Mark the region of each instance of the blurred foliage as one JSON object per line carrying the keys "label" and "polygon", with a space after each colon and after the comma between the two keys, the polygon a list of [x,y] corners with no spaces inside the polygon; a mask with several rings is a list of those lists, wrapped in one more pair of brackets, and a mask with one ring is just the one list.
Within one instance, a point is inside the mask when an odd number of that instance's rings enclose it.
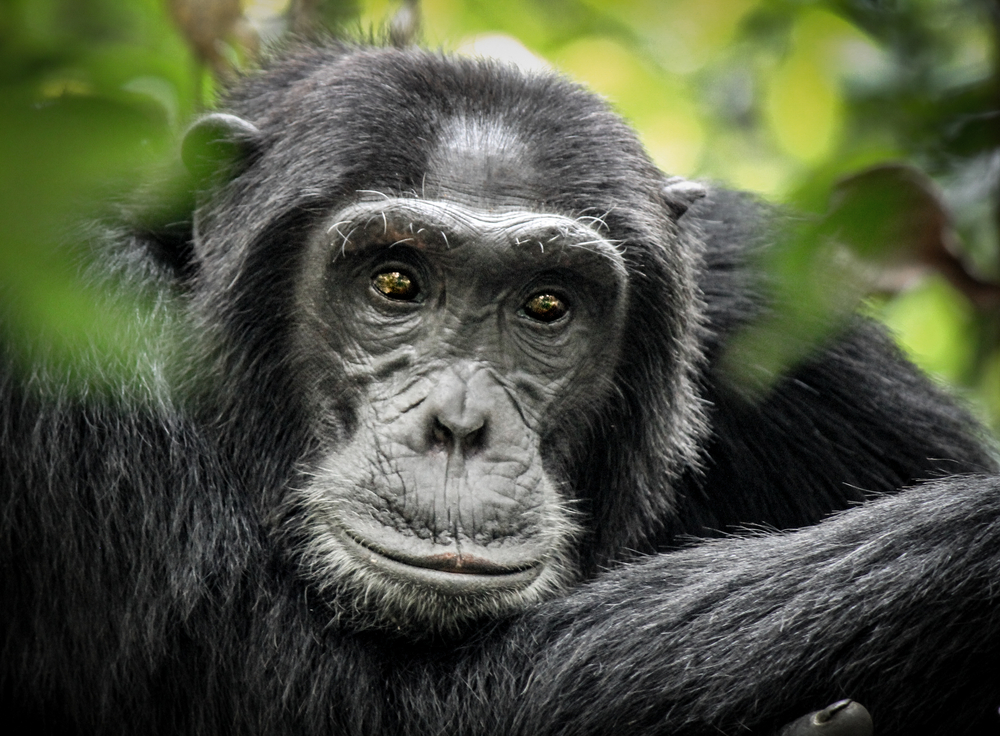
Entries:
{"label": "blurred foliage", "polygon": [[[54,353],[55,362],[72,363],[96,352],[102,374],[119,369],[130,376],[138,356],[135,312],[126,305],[116,310],[76,279],[77,264],[60,244],[84,235],[80,223],[142,182],[173,150],[174,131],[193,113],[193,65],[183,39],[176,32],[160,0],[6,0],[0,7],[0,234],[0,328],[23,336],[49,333],[50,339],[36,341]],[[12,344],[34,348],[26,338]]]}
{"label": "blurred foliage", "polygon": [[[422,0],[423,41],[430,46],[507,58],[524,66],[553,66],[604,94],[639,131],[653,158],[670,174],[712,179],[784,203],[808,215],[771,259],[787,313],[738,348],[764,372],[777,372],[793,358],[781,345],[805,344],[836,324],[836,317],[865,297],[868,311],[887,321],[916,362],[965,391],[1000,430],[1000,214],[1000,75],[998,71],[999,0],[529,0],[501,3],[485,0]],[[52,246],[81,214],[132,191],[174,156],[176,136],[197,109],[212,104],[214,86],[289,28],[300,34],[318,26],[365,33],[385,26],[402,4],[392,0],[4,0],[0,12],[0,284],[26,332],[45,329],[68,335],[104,322]],[[930,175],[924,179],[902,166],[865,170],[886,161],[905,162]],[[831,243],[847,244],[849,256]]]}

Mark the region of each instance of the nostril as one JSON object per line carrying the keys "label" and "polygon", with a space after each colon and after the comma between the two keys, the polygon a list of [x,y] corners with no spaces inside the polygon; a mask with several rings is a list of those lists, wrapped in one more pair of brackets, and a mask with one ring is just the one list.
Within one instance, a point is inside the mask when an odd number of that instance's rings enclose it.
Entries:
{"label": "nostril", "polygon": [[435,418],[432,428],[432,435],[433,443],[436,447],[443,448],[450,447],[453,443],[453,432],[439,420]]}
{"label": "nostril", "polygon": [[485,443],[486,428],[484,424],[479,427],[471,431],[462,438],[462,444],[465,452],[471,454],[482,448]]}

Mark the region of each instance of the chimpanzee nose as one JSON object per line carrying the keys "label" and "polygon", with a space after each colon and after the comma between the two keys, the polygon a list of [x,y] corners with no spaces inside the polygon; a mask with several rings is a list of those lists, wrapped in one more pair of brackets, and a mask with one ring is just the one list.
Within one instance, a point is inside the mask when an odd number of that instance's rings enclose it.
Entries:
{"label": "chimpanzee nose", "polygon": [[456,422],[440,417],[435,417],[432,428],[432,440],[434,445],[449,450],[454,447],[460,446],[467,451],[477,447],[484,428],[485,420],[474,422]]}
{"label": "chimpanzee nose", "polygon": [[425,430],[430,447],[449,452],[471,453],[483,446],[488,425],[490,389],[495,382],[485,370],[461,371],[454,367],[443,372],[425,402]]}

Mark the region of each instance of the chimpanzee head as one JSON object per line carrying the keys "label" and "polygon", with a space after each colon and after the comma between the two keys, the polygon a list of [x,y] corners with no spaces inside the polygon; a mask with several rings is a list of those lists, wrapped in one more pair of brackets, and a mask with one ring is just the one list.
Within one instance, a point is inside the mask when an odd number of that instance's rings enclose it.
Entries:
{"label": "chimpanzee head", "polygon": [[397,627],[411,633],[451,631],[482,617],[501,616],[544,598],[628,550],[639,548],[671,507],[670,484],[695,461],[703,420],[694,387],[700,303],[692,280],[697,254],[675,223],[698,190],[661,174],[649,161],[631,131],[600,99],[562,78],[421,52],[336,48],[304,50],[245,80],[226,100],[226,112],[206,116],[189,130],[183,154],[202,189],[194,228],[195,304],[221,347],[234,401],[241,402],[263,459],[296,464],[271,518],[288,556],[337,617],[356,627]]}

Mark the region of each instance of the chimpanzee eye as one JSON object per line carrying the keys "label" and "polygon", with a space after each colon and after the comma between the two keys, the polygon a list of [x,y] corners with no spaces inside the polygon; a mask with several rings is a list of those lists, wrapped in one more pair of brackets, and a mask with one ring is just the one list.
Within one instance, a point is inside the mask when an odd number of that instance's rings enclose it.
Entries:
{"label": "chimpanzee eye", "polygon": [[401,301],[414,301],[421,291],[415,279],[406,272],[393,270],[376,273],[372,279],[372,285],[374,289],[389,299]]}
{"label": "chimpanzee eye", "polygon": [[568,307],[562,299],[551,293],[543,292],[533,296],[523,305],[523,312],[530,318],[547,323],[554,322],[568,313]]}

